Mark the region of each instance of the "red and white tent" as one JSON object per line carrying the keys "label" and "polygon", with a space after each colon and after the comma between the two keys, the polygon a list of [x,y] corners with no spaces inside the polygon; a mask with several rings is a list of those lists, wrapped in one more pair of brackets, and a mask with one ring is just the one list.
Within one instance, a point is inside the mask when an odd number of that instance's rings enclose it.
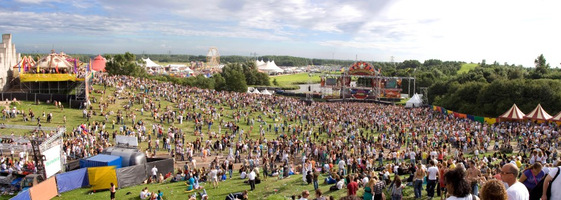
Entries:
{"label": "red and white tent", "polygon": [[524,117],[525,119],[542,120],[546,120],[546,121],[552,118],[552,116],[545,111],[542,107],[541,104],[538,104],[538,106]]}
{"label": "red and white tent", "polygon": [[525,114],[514,104],[508,111],[498,117],[498,118],[502,119],[515,120],[523,120],[525,116]]}
{"label": "red and white tent", "polygon": [[560,112],[554,116],[549,120],[553,121],[561,121],[561,112]]}

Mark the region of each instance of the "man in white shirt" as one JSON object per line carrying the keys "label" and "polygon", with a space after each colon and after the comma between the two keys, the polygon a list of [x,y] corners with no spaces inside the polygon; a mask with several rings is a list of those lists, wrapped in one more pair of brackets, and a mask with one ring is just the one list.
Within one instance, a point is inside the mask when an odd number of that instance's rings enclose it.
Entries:
{"label": "man in white shirt", "polygon": [[[561,167],[557,166],[559,167],[551,168],[550,168],[549,172],[546,176],[544,181],[542,197],[540,198],[543,200],[550,200],[561,199],[561,190],[555,189],[552,188],[561,188],[561,179],[558,174],[559,172],[560,174]],[[548,199],[546,195],[547,193],[547,188],[551,186],[551,197]],[[555,179],[552,183],[553,178],[555,178]]]}
{"label": "man in white shirt", "polygon": [[149,199],[149,198],[151,194],[148,190],[146,186],[142,191],[141,189],[140,195],[140,199],[144,200],[145,199]]}
{"label": "man in white shirt", "polygon": [[342,159],[341,159],[338,164],[339,173],[343,175],[343,176],[346,175],[346,170],[345,165],[346,167],[345,161]]}
{"label": "man in white shirt", "polygon": [[427,170],[428,177],[427,178],[427,193],[428,197],[432,199],[434,196],[434,192],[437,181],[437,178],[439,174],[439,171],[437,167],[436,167],[433,159],[432,158],[429,162],[430,167]]}
{"label": "man in white shirt", "polygon": [[255,170],[252,170],[249,174],[248,176],[249,182],[251,189],[252,192],[255,188],[255,179],[257,175],[256,176]]}
{"label": "man in white shirt", "polygon": [[151,170],[152,174],[152,178],[153,182],[156,182],[157,178],[157,174],[158,170],[155,165]]}
{"label": "man in white shirt", "polygon": [[503,181],[507,184],[508,184],[507,189],[508,200],[528,200],[529,198],[529,193],[527,189],[524,184],[520,183],[517,179],[517,175],[519,174],[519,170],[518,168],[515,164],[509,163],[504,165],[501,169],[501,177]]}

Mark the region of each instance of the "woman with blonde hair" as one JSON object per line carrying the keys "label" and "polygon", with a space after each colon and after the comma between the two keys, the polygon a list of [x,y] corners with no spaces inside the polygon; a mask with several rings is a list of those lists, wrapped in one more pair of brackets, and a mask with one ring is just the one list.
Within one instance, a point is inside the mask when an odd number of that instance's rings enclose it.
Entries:
{"label": "woman with blonde hair", "polygon": [[481,200],[507,200],[508,198],[504,185],[501,181],[494,179],[486,182],[482,187],[480,193]]}
{"label": "woman with blonde hair", "polygon": [[364,188],[364,191],[363,200],[372,200],[373,196],[373,192],[374,184],[376,183],[377,177],[375,176],[373,176],[369,181]]}

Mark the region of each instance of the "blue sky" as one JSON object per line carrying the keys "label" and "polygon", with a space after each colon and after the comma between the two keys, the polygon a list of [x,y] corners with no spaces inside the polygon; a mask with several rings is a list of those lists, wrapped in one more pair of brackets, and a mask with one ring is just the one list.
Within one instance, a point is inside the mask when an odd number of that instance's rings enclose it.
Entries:
{"label": "blue sky", "polygon": [[559,67],[561,60],[561,29],[559,25],[561,18],[557,11],[561,6],[560,1],[479,0],[461,1],[439,0],[414,1],[398,0],[344,0],[169,0],[3,0],[0,4],[0,32],[13,34],[13,40],[19,53],[48,53],[52,48],[69,53],[88,53],[95,54],[132,52],[158,54],[163,53],[205,55],[209,47],[217,47],[222,55],[238,55],[249,56],[253,51],[259,55],[286,55],[315,58],[357,59],[361,60],[390,61],[392,56],[398,61],[413,59],[423,61],[428,59],[454,60],[479,63],[484,58],[488,64],[497,61],[501,63],[518,64],[530,67],[536,57],[543,53],[552,67]]}

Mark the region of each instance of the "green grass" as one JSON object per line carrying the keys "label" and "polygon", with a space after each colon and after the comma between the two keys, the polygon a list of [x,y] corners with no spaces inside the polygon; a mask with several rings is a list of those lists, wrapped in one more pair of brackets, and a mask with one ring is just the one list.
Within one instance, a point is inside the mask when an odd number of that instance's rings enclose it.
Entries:
{"label": "green grass", "polygon": [[[309,74],[310,73],[300,73],[296,74],[284,75],[275,76],[271,76],[270,79],[271,83],[275,78],[279,84],[279,86],[289,86],[299,84],[307,84],[310,79]],[[315,73],[314,75],[313,73],[311,79],[312,83],[319,83],[320,81],[320,74]]]}
{"label": "green grass", "polygon": [[474,69],[479,66],[478,64],[474,63],[466,63],[462,65],[460,69],[457,73],[460,74],[466,73],[469,72],[469,71]]}
{"label": "green grass", "polygon": [[[276,177],[268,177],[268,179],[256,185],[256,190],[249,193],[249,199],[289,199],[293,195],[300,195],[304,189],[310,191],[312,198],[315,198],[313,185],[304,184],[301,175],[294,175],[279,181]],[[185,192],[186,187],[183,181],[174,183],[169,183],[140,185],[117,190],[116,199],[139,199],[138,195],[144,187],[148,187],[148,190],[152,192],[163,191],[165,199],[186,199],[195,192]],[[233,179],[218,183],[218,188],[213,189],[211,183],[200,183],[206,190],[211,199],[224,199],[228,194],[251,189],[249,185],[242,182],[248,179],[240,179],[238,173],[234,173]],[[55,198],[60,200],[69,199],[93,200],[102,199],[109,197],[109,191],[99,191],[90,195],[90,190],[86,188],[82,188],[64,193],[60,196]],[[333,196],[337,199],[346,195],[348,190],[328,191],[332,185],[323,184],[324,176],[320,176],[319,188],[321,189],[325,196]],[[404,199],[412,199],[414,196],[412,186],[407,186],[404,190]],[[360,188],[356,195],[362,196],[364,192],[364,188]],[[426,197],[426,190],[422,195]],[[132,194],[126,195],[129,191]],[[407,177],[402,175],[402,179]]]}
{"label": "green grass", "polygon": [[406,103],[410,98],[406,98],[402,99],[398,102],[394,103],[397,105],[405,105]]}

